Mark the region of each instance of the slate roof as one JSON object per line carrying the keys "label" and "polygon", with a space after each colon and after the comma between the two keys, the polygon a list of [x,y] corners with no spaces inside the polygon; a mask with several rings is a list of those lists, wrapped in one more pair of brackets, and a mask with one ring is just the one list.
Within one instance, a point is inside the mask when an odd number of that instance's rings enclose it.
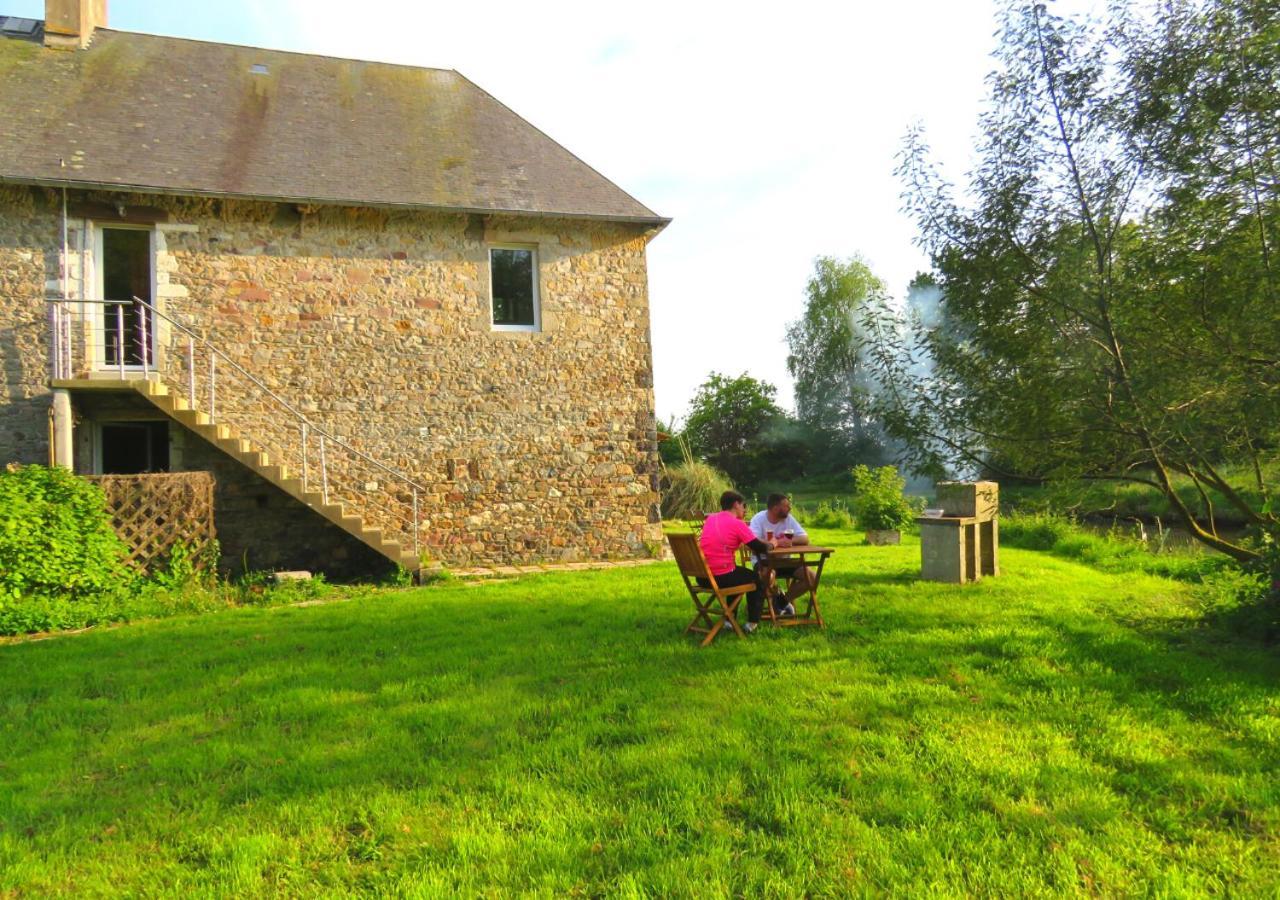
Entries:
{"label": "slate roof", "polygon": [[667,222],[456,71],[366,62],[100,29],[86,51],[50,50],[31,40],[0,38],[0,181],[53,185],[116,187],[155,192],[343,204],[562,215],[663,225]]}

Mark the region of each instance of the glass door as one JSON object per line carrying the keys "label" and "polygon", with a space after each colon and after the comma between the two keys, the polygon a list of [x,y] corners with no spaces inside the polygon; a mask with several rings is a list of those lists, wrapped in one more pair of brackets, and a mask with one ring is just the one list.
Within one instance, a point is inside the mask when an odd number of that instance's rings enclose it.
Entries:
{"label": "glass door", "polygon": [[138,368],[154,366],[154,321],[150,312],[134,301],[134,297],[152,303],[152,235],[149,230],[134,228],[100,227],[96,231],[96,258],[100,299],[106,302],[100,306],[99,334],[101,351],[100,364],[107,368]]}

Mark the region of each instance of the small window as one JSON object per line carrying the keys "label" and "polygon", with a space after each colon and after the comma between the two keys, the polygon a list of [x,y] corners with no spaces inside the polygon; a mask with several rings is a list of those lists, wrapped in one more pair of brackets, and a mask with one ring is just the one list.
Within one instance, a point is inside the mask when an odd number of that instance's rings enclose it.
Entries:
{"label": "small window", "polygon": [[489,251],[492,318],[494,330],[535,331],[540,327],[536,253],[532,248],[494,247]]}

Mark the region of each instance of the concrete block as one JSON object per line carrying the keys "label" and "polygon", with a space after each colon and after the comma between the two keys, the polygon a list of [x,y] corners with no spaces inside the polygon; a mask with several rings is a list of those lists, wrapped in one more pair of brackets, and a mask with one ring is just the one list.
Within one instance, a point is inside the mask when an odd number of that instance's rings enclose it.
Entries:
{"label": "concrete block", "polygon": [[946,517],[973,517],[984,520],[998,516],[998,483],[991,481],[979,481],[977,482],[939,482],[936,486],[937,506],[941,507]]}

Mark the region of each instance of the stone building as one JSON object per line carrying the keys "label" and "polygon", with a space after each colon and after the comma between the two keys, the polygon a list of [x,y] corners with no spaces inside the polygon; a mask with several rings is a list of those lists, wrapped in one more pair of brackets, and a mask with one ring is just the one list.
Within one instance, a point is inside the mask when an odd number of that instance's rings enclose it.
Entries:
{"label": "stone building", "polygon": [[428,559],[455,565],[643,556],[660,540],[645,245],[667,223],[457,72],[346,60],[123,32],[105,28],[105,0],[47,0],[45,22],[0,17],[0,68],[6,119],[0,141],[0,462],[58,462],[85,473],[208,469],[217,478],[217,524],[227,568],[310,567],[336,574]]}

